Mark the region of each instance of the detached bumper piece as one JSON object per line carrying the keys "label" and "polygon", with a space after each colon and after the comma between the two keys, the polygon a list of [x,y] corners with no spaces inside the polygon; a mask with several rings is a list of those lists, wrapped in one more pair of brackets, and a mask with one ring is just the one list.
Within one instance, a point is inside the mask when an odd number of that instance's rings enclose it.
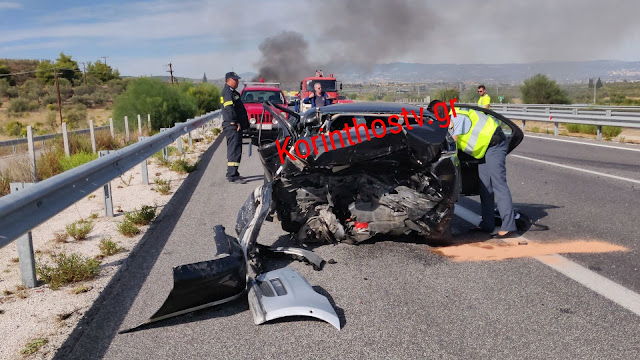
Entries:
{"label": "detached bumper piece", "polygon": [[227,235],[223,226],[219,225],[214,227],[214,237],[218,255],[212,260],[177,266],[173,268],[174,286],[161,308],[144,323],[131,329],[125,330],[119,333],[131,332],[147,324],[228,302],[238,298],[245,293],[247,282],[247,266],[243,249],[236,238]]}
{"label": "detached bumper piece", "polygon": [[262,274],[255,280],[251,279],[248,298],[251,311],[256,325],[272,320],[290,316],[307,316],[316,318],[329,323],[340,331],[340,321],[334,309],[326,297],[322,296],[314,290],[304,277],[291,268],[283,268]]}

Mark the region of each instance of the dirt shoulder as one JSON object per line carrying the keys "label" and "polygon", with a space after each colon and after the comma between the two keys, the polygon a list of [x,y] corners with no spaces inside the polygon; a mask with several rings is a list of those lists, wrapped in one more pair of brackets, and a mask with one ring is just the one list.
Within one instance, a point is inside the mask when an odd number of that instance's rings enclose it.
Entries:
{"label": "dirt shoulder", "polygon": [[[122,236],[117,227],[125,220],[125,214],[141,209],[145,205],[155,207],[157,216],[189,174],[174,171],[157,159],[149,158],[148,163],[149,186],[142,184],[141,167],[137,165],[122,176],[111,181],[115,217],[105,217],[102,187],[32,230],[33,243],[37,263],[52,263],[52,256],[64,252],[68,255],[72,253],[100,261],[100,275],[94,279],[70,284],[54,290],[48,285],[42,284],[32,289],[24,289],[21,284],[17,250],[15,241],[0,250],[0,331],[3,335],[0,359],[50,359],[71,333],[85,313],[99,296],[142,238],[150,225],[138,226],[140,233],[131,237]],[[70,237],[63,241],[54,234],[66,234],[66,226],[81,219],[90,220],[94,226],[85,240],[75,240]],[[189,164],[195,164],[216,138],[209,130],[204,137],[193,141],[193,146],[187,149],[184,158]],[[106,238],[125,250],[105,257],[99,246]],[[159,183],[170,181],[170,194],[160,194]],[[29,356],[20,353],[28,348],[34,351]],[[169,158],[170,162],[180,157],[176,155]],[[189,145],[183,141],[183,148]]]}

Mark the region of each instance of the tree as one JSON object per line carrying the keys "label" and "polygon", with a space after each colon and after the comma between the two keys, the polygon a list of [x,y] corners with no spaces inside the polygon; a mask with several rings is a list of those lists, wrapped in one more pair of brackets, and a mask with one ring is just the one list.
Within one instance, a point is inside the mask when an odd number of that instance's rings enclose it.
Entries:
{"label": "tree", "polygon": [[204,73],[202,81],[202,83],[207,83],[208,81],[206,75],[206,73]]}
{"label": "tree", "polygon": [[72,83],[74,79],[81,79],[81,73],[77,62],[72,60],[72,57],[65,54],[61,52],[58,59],[57,59],[55,64],[56,68],[60,70],[60,76],[68,80]]}
{"label": "tree", "polygon": [[600,78],[598,76],[598,79],[596,83],[596,89],[598,89],[604,86],[603,85],[603,84]]}
{"label": "tree", "polygon": [[102,62],[96,61],[93,65],[90,61],[87,66],[87,74],[103,82],[103,83],[113,79],[119,79],[120,77],[118,70],[115,70],[110,66]]}
{"label": "tree", "polygon": [[589,89],[593,88],[593,79],[591,78],[589,78],[588,87]]}
{"label": "tree", "polygon": [[198,110],[195,99],[184,92],[178,90],[177,88],[158,79],[146,78],[139,78],[130,81],[125,92],[120,95],[114,102],[114,109],[113,113],[114,123],[119,129],[124,129],[124,116],[128,116],[130,128],[134,129],[136,125],[134,125],[137,115],[151,114],[152,130],[158,130],[161,128],[166,128],[173,127],[176,122],[182,122],[194,117]]}
{"label": "tree", "polygon": [[530,104],[571,104],[566,92],[561,89],[555,81],[548,79],[544,74],[538,74],[526,80],[520,88],[522,94],[523,102]]}
{"label": "tree", "polygon": [[55,64],[50,60],[43,60],[38,63],[36,70],[36,77],[41,80],[46,84],[54,84],[54,72]]}
{"label": "tree", "polygon": [[[7,74],[11,74],[11,70],[6,66],[4,65],[0,65],[0,79],[7,79],[8,82],[10,86],[16,86],[15,79],[11,76]],[[4,75],[6,76],[1,76]]]}
{"label": "tree", "polygon": [[443,101],[447,101],[455,99],[460,99],[460,93],[458,89],[456,88],[450,88],[448,89],[441,89],[437,91],[436,91],[434,100],[435,99]]}
{"label": "tree", "polygon": [[220,103],[221,90],[216,86],[212,84],[206,83],[201,83],[196,86],[192,86],[187,90],[187,94],[192,97],[193,97],[198,108],[198,112],[197,115],[199,115],[219,109],[221,104]]}

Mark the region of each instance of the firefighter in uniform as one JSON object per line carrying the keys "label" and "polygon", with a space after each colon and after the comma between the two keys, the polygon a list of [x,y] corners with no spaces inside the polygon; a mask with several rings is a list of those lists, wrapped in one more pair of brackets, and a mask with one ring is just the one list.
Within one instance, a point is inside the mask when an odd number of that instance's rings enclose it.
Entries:
{"label": "firefighter in uniform", "polygon": [[222,109],[223,121],[222,123],[223,133],[227,141],[227,157],[228,161],[226,177],[229,182],[246,184],[246,180],[239,174],[238,169],[241,160],[242,150],[242,130],[249,128],[249,123],[246,110],[240,98],[240,94],[236,90],[239,84],[240,77],[234,72],[228,72],[225,76],[225,84],[222,91]]}
{"label": "firefighter in uniform", "polygon": [[[482,223],[472,231],[480,231],[491,232],[493,237],[503,238],[512,237],[517,229],[515,221],[515,210],[513,206],[511,193],[507,183],[505,162],[508,150],[508,144],[507,139],[498,122],[483,112],[470,109],[455,108],[456,117],[450,112],[452,119],[451,125],[452,136],[456,142],[459,149],[477,159],[486,159],[483,163],[478,164],[478,172],[480,180],[480,196],[482,208]],[[495,232],[495,221],[494,212],[496,204],[502,219],[501,228]]]}

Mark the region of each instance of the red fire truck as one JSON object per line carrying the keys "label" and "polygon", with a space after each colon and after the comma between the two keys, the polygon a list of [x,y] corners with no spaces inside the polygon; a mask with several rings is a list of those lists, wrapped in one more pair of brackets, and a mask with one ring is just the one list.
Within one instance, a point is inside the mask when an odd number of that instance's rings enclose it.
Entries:
{"label": "red fire truck", "polygon": [[[323,75],[322,70],[317,70],[315,76],[311,77],[306,77],[300,84],[300,100],[305,98],[314,91],[314,85],[319,82],[322,86],[322,90],[334,101],[331,103],[347,103],[354,101],[347,99],[343,96],[339,95],[339,90],[342,90],[342,83],[337,81],[335,77],[331,73],[328,78]],[[312,105],[301,103],[300,111],[303,112],[309,109]]]}

